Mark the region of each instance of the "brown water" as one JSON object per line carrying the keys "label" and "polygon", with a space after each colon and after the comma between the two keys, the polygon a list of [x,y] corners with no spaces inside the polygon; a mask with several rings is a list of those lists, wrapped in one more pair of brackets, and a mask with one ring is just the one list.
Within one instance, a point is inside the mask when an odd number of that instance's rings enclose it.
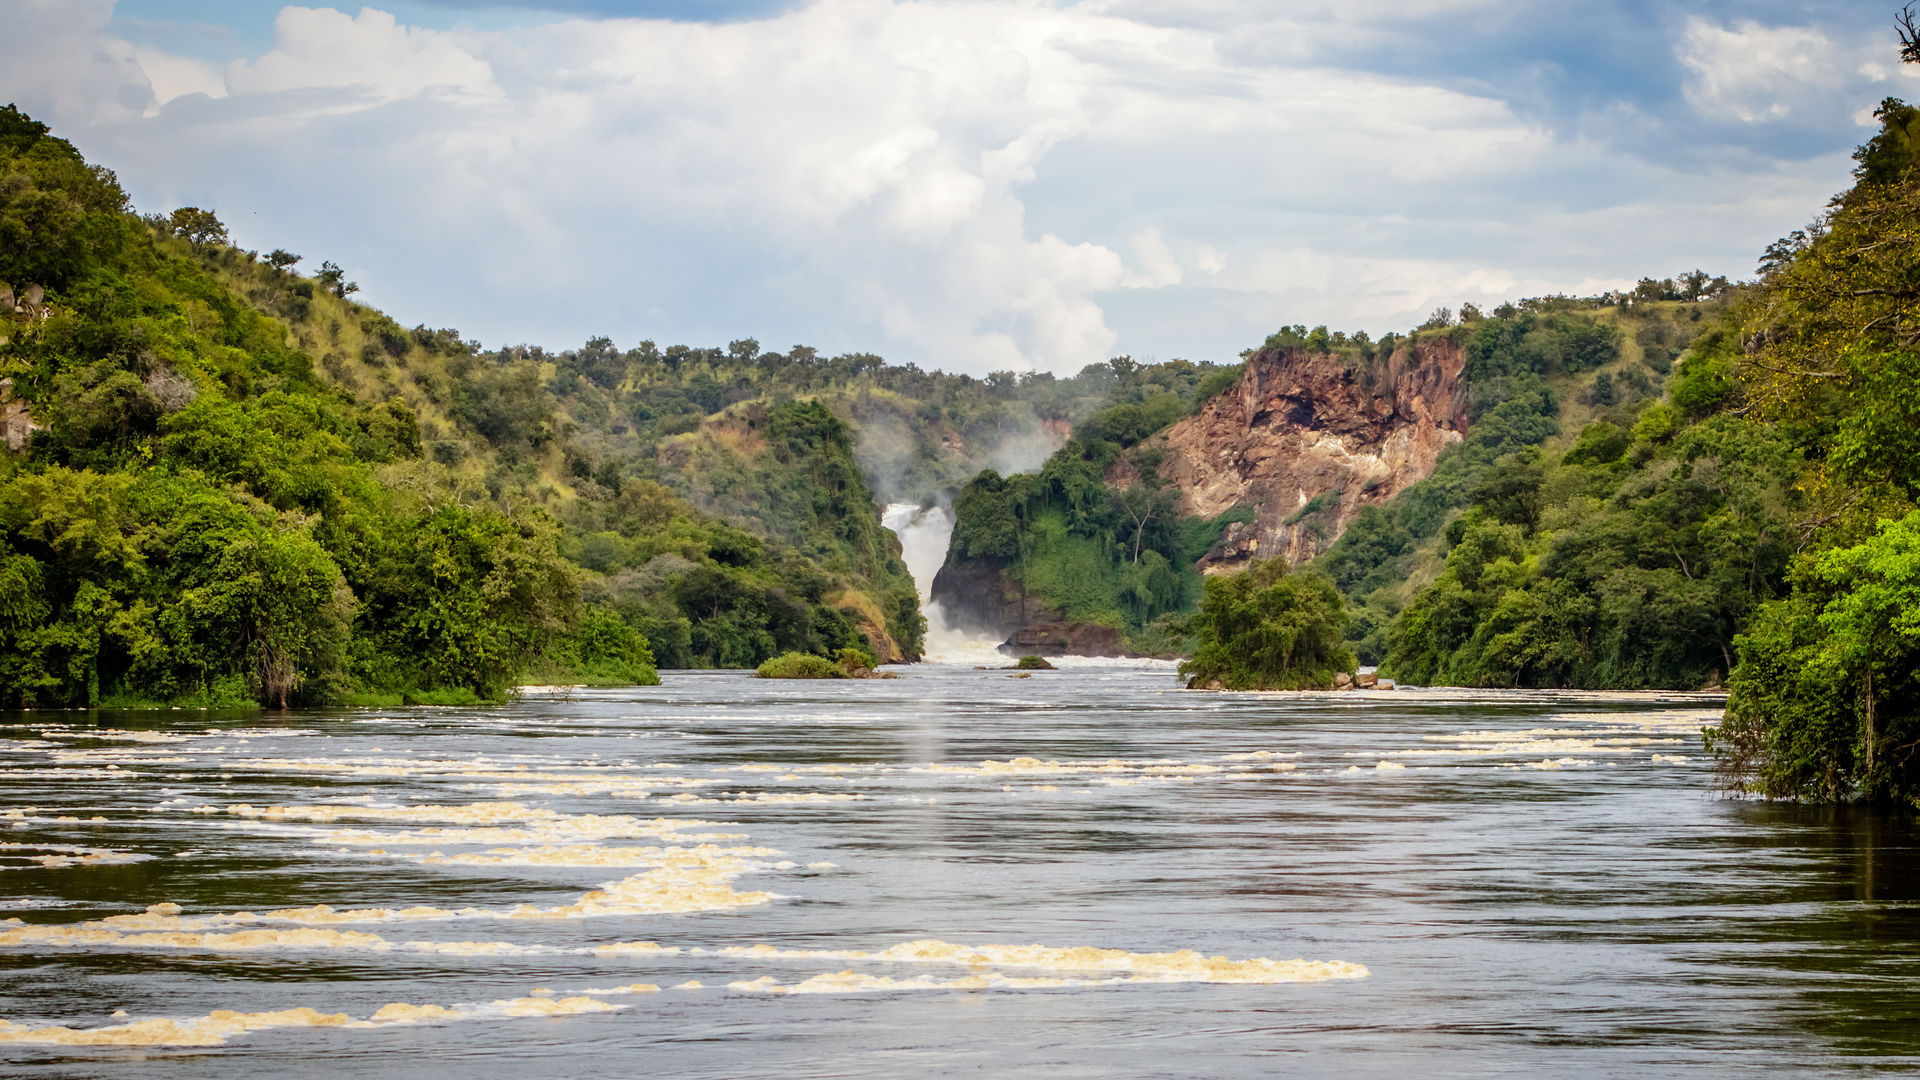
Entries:
{"label": "brown water", "polygon": [[0,719],[0,1069],[0,1076],[887,1076],[922,1074],[1086,1076],[1673,1076],[1725,1069],[1830,1075],[1920,1064],[1920,880],[1913,833],[1897,819],[1719,800],[1697,736],[1718,703],[1692,696],[1399,692],[1370,695],[1193,695],[1164,672],[1105,664],[1010,680],[1004,673],[925,665],[883,683],[774,683],[728,674],[668,674],[664,687],[529,698],[499,709],[338,710],[284,716],[17,714]]}

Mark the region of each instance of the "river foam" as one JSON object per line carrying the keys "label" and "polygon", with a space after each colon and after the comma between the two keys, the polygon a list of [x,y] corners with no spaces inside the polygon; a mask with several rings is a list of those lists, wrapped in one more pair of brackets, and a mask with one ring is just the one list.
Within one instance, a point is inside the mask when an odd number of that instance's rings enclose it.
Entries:
{"label": "river foam", "polygon": [[222,1009],[194,1018],[154,1018],[92,1028],[51,1025],[38,1027],[0,1019],[0,1044],[81,1047],[211,1047],[224,1045],[234,1036],[281,1028],[325,1028],[360,1029],[483,1018],[514,1018],[567,1016],[616,1011],[623,1007],[586,996],[560,998],[528,997],[500,1000],[477,1006],[415,1005],[403,1002],[386,1004],[364,1019],[357,1020],[344,1013],[326,1013],[307,1006],[275,1011],[250,1012]]}

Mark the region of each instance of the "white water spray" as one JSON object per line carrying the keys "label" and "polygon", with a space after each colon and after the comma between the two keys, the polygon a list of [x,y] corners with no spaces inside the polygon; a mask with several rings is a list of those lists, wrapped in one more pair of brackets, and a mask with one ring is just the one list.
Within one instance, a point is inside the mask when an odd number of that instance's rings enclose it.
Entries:
{"label": "white water spray", "polygon": [[999,642],[991,637],[951,628],[940,605],[931,600],[932,581],[945,560],[955,520],[950,509],[943,506],[925,508],[913,503],[892,503],[886,507],[881,522],[901,540],[903,561],[914,580],[928,625],[923,658],[932,662],[977,664],[998,666],[1007,663],[1006,656],[998,651]]}

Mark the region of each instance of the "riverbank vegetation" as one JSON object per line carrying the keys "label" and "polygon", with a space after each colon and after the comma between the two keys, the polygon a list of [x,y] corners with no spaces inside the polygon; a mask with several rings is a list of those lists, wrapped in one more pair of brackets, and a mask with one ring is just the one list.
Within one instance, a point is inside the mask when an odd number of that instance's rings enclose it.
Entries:
{"label": "riverbank vegetation", "polygon": [[[1796,543],[1785,594],[1762,605],[1740,640],[1726,720],[1711,736],[1730,784],[1742,790],[1770,796],[1831,800],[1849,798],[1920,806],[1920,465],[1920,256],[1913,239],[1920,231],[1920,110],[1891,98],[1878,108],[1881,131],[1857,153],[1856,184],[1812,224],[1770,248],[1744,322],[1750,346],[1734,367],[1732,389],[1745,416],[1778,432],[1806,456],[1805,507],[1796,517]],[[1907,38],[1906,60],[1920,58],[1920,43]]]}
{"label": "riverbank vegetation", "polygon": [[876,671],[878,660],[872,654],[858,648],[844,648],[831,658],[809,653],[789,652],[769,659],[759,665],[755,672],[756,677],[770,679],[834,679],[857,678],[893,678],[892,673]]}
{"label": "riverbank vegetation", "polygon": [[[1802,457],[1781,433],[1728,414],[1725,376],[1740,339],[1729,312],[1714,316],[1666,380],[1667,394],[1596,408],[1570,438],[1494,441],[1480,424],[1434,476],[1380,513],[1363,515],[1323,561],[1333,574],[1366,596],[1363,647],[1399,680],[1430,684],[1634,689],[1718,685],[1733,665],[1734,639],[1758,605],[1779,594],[1791,552]],[[1409,586],[1380,582],[1384,562],[1410,564]],[[1367,568],[1366,546],[1391,548],[1402,553]],[[1431,505],[1425,530],[1397,526]],[[1560,418],[1537,412],[1543,430]]]}

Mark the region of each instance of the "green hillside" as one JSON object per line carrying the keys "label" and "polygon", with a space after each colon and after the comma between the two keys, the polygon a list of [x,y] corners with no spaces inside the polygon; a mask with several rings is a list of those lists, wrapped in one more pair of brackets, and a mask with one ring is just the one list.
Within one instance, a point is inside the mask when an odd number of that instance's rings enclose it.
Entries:
{"label": "green hillside", "polygon": [[[1724,349],[1731,292],[1725,283],[1694,274],[1675,282],[1646,279],[1632,292],[1584,299],[1553,297],[1520,302],[1417,333],[1448,335],[1465,348],[1470,424],[1464,442],[1442,454],[1432,475],[1379,507],[1366,507],[1312,568],[1329,574],[1348,600],[1350,640],[1363,663],[1385,663],[1388,671],[1411,681],[1496,685],[1696,685],[1708,678],[1712,664],[1628,674],[1636,661],[1620,657],[1621,668],[1533,671],[1475,668],[1485,643],[1469,647],[1472,630],[1499,601],[1499,592],[1472,599],[1473,611],[1454,606],[1417,634],[1409,619],[1427,619],[1449,553],[1468,532],[1493,545],[1535,540],[1564,527],[1572,515],[1590,519],[1634,467],[1664,468],[1680,450],[1671,450],[1674,411],[1665,402],[1699,349]],[[1546,471],[1563,457],[1592,471],[1545,482]],[[1404,647],[1389,660],[1396,619]],[[1403,619],[1403,610],[1423,595],[1427,605]],[[1598,579],[1591,576],[1573,587],[1587,596]],[[1486,587],[1514,580],[1504,566]],[[1541,567],[1520,557],[1528,575]],[[1498,540],[1481,525],[1503,527]],[[1590,561],[1587,573],[1605,575]],[[1631,447],[1636,432],[1647,440]],[[1618,607],[1633,603],[1621,593]],[[1428,661],[1414,660],[1423,647]]]}
{"label": "green hillside", "polygon": [[833,652],[849,645],[910,656],[917,651],[920,617],[891,538],[880,530],[843,421],[806,402],[781,401],[744,423],[763,429],[763,458],[796,483],[763,535],[728,524],[652,480],[595,456],[548,387],[555,366],[514,352],[487,353],[450,330],[409,329],[349,299],[355,289],[328,263],[312,278],[293,273],[298,256],[236,250],[213,214],[189,208],[163,219],[135,216],[112,173],[86,164],[70,145],[11,108],[0,113],[1,371],[11,410],[24,403],[36,428],[19,452],[0,456],[0,703],[52,705],[492,699],[522,679],[652,682],[651,637],[664,663],[752,665],[785,651]]}

